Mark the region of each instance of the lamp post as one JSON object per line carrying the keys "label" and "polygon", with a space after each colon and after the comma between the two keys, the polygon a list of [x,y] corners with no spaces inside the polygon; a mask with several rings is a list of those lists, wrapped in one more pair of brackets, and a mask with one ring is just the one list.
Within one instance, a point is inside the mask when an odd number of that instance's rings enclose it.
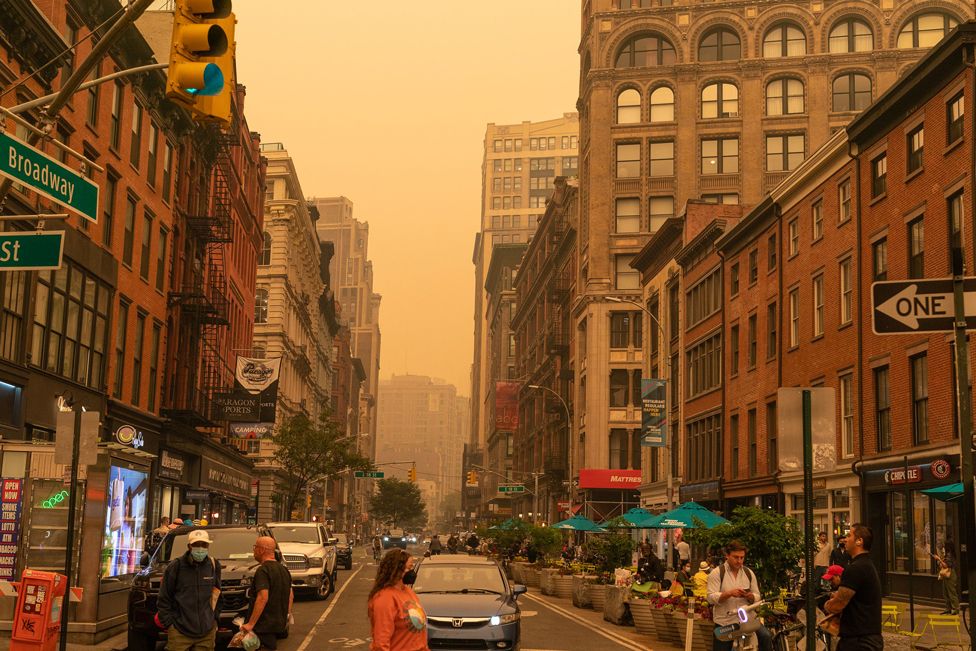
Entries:
{"label": "lamp post", "polygon": [[573,514],[573,504],[574,488],[573,481],[574,459],[574,443],[572,419],[568,405],[559,393],[547,387],[531,384],[526,386],[529,388],[547,392],[555,396],[561,403],[565,412],[568,434],[568,510],[571,517]]}

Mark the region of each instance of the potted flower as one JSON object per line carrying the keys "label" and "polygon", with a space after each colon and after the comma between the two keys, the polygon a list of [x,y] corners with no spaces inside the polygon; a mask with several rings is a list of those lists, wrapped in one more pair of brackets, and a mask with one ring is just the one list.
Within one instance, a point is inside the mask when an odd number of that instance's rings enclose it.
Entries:
{"label": "potted flower", "polygon": [[556,567],[557,571],[556,575],[553,577],[554,591],[555,596],[562,598],[569,598],[572,596],[573,584],[573,572],[571,568],[561,561]]}
{"label": "potted flower", "polygon": [[643,586],[632,586],[630,597],[630,611],[636,628],[638,633],[649,635],[653,635],[654,631],[654,623],[651,604],[652,591],[657,589],[647,590],[640,589]]}
{"label": "potted flower", "polygon": [[603,612],[605,605],[608,586],[612,584],[613,579],[612,574],[605,572],[600,572],[597,576],[596,581],[590,584],[588,588],[588,595],[592,608],[598,612]]}
{"label": "potted flower", "polygon": [[658,640],[680,646],[681,640],[677,623],[673,614],[675,610],[683,608],[683,599],[666,592],[663,597],[660,593],[651,599],[651,611],[654,624],[654,634]]}

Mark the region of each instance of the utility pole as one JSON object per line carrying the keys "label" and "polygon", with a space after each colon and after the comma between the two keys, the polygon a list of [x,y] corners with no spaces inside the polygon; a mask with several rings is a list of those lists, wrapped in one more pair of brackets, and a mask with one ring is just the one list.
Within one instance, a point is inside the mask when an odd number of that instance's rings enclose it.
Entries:
{"label": "utility pole", "polygon": [[573,514],[573,507],[575,487],[573,482],[574,466],[574,443],[572,417],[567,403],[561,395],[552,389],[544,386],[531,384],[526,386],[531,389],[540,390],[551,394],[557,398],[561,404],[565,412],[568,434],[568,505],[568,510],[571,518]]}

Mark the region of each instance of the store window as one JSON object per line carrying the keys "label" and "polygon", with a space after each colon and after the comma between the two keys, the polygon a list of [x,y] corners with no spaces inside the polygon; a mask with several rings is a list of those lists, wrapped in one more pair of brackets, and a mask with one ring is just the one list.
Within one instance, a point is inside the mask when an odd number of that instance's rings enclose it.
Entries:
{"label": "store window", "polygon": [[[51,571],[63,573],[65,569],[65,551],[67,544],[67,525],[70,489],[65,487],[60,479],[36,479],[29,482],[29,502],[30,506],[29,523],[21,533],[27,540],[26,557],[23,566],[36,570]],[[79,483],[79,493],[76,500],[76,522],[81,522],[84,510],[84,483]],[[74,540],[75,552],[75,562],[77,562],[81,536],[77,535]]]}
{"label": "store window", "polygon": [[910,564],[912,573],[936,575],[938,570],[938,563],[931,555],[944,553],[946,540],[950,540],[958,544],[951,534],[956,531],[957,526],[952,510],[948,509],[945,502],[938,501],[914,489],[907,498],[904,491],[892,492],[890,496],[891,510],[890,514],[891,536],[887,536],[887,570],[908,573]]}

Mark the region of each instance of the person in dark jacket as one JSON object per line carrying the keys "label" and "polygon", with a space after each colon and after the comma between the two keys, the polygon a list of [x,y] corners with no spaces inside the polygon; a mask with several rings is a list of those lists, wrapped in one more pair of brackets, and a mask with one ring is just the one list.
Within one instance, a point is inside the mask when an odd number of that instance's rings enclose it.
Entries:
{"label": "person in dark jacket", "polygon": [[188,551],[178,558],[171,561],[164,571],[157,602],[156,624],[167,631],[168,640],[167,651],[213,651],[217,626],[215,608],[220,592],[220,564],[214,559],[209,557],[209,547],[212,541],[206,530],[197,529],[190,532],[188,539]]}
{"label": "person in dark jacket", "polygon": [[832,549],[829,560],[830,565],[837,565],[845,569],[851,560],[850,556],[846,550],[846,539],[842,537],[837,539],[837,545],[833,551]]}

